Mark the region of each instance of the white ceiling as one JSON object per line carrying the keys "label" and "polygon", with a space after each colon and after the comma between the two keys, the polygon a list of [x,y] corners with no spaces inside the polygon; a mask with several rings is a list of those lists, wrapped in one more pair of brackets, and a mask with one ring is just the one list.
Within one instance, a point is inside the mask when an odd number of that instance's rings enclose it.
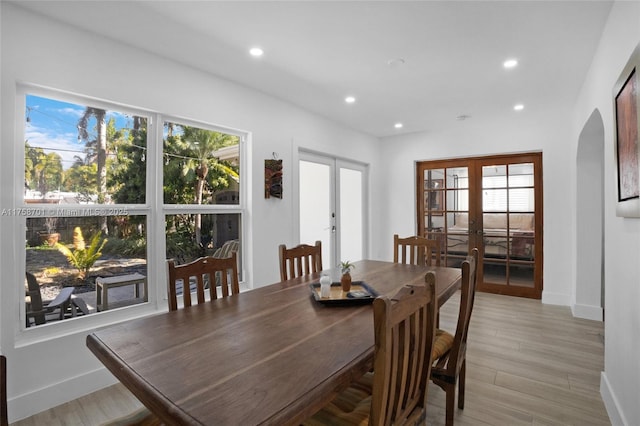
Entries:
{"label": "white ceiling", "polygon": [[[18,5],[85,29],[218,75],[275,96],[360,131],[379,137],[418,131],[435,131],[456,122],[456,116],[467,115],[473,120],[534,112],[538,109],[572,106],[584,79],[612,4],[607,1],[485,1],[470,1],[187,1],[22,1]],[[247,50],[257,44],[266,51],[262,58],[254,59]],[[518,67],[507,71],[501,66],[504,60],[512,57],[519,59]],[[404,59],[404,65],[390,67],[389,60]],[[348,95],[356,96],[356,103],[348,105],[343,100]],[[523,103],[526,108],[520,112],[512,111],[515,103]],[[405,123],[402,129],[394,129],[395,122]]]}

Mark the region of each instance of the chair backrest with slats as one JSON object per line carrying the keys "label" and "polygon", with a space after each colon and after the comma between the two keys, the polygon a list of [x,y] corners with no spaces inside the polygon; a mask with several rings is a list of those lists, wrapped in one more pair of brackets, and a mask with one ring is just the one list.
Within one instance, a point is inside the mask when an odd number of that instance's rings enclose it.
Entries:
{"label": "chair backrest with slats", "polygon": [[374,379],[371,410],[371,425],[414,424],[424,413],[431,366],[430,356],[434,341],[437,316],[437,303],[435,291],[435,273],[431,271],[425,275],[426,285],[404,286],[392,299],[382,296],[373,301],[375,336],[375,344]]}
{"label": "chair backrest with slats", "polygon": [[0,355],[0,426],[8,426],[8,414],[7,391],[7,384],[6,386],[7,379],[6,358],[4,355]]}
{"label": "chair backrest with slats", "polygon": [[476,274],[478,259],[478,249],[475,247],[462,263],[462,280],[460,306],[456,330],[452,347],[451,352],[448,358],[447,367],[448,375],[452,377],[457,377],[466,355],[466,348],[469,325],[474,303],[476,290]]}
{"label": "chair backrest with slats", "polygon": [[[239,293],[239,287],[237,261],[237,256],[234,251],[230,257],[224,258],[203,257],[189,263],[176,266],[173,260],[168,260],[168,276],[169,310],[178,310],[177,296],[182,288],[183,306],[186,307],[206,302],[205,291],[209,290],[210,300],[218,299],[217,286],[221,287],[222,298]],[[196,291],[196,301],[192,300],[192,288]]]}
{"label": "chair backrest with slats", "polygon": [[322,252],[321,241],[316,241],[314,246],[305,244],[301,244],[289,249],[282,243],[279,247],[280,274],[282,281],[317,272],[319,272],[323,269],[322,262]]}
{"label": "chair backrest with slats", "polygon": [[439,241],[418,236],[414,236],[401,238],[396,234],[394,236],[394,263],[398,263],[418,265],[440,266],[441,260],[441,249]]}
{"label": "chair backrest with slats", "polygon": [[29,311],[33,313],[32,315],[27,314],[27,326],[30,326],[30,316],[33,317],[36,325],[40,325],[46,322],[44,307],[39,284],[36,278],[32,273],[26,272],[27,288],[26,292],[29,302]]}

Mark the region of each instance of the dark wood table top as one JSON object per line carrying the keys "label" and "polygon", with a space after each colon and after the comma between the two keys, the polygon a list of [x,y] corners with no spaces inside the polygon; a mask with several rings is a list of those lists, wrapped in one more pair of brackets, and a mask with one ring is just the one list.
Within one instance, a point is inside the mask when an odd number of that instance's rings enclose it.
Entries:
{"label": "dark wood table top", "polygon": [[[296,424],[310,416],[372,366],[374,341],[372,305],[356,306],[326,306],[317,302],[311,295],[310,284],[318,281],[319,273],[309,276],[278,283],[185,309],[160,314],[107,327],[87,336],[87,346],[122,383],[146,406],[168,424],[244,425],[275,424],[279,425]],[[461,270],[455,268],[412,266],[379,261],[364,260],[356,263],[352,279],[364,281],[381,294],[393,294],[402,285],[424,283],[425,271],[436,270],[438,301],[443,304],[460,286]]]}

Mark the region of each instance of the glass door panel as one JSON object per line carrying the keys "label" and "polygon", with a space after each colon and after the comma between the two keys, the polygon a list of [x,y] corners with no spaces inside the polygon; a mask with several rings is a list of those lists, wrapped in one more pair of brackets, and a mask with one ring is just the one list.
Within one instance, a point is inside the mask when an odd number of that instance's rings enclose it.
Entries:
{"label": "glass door panel", "polygon": [[300,160],[299,165],[299,186],[300,242],[313,245],[319,239],[322,243],[322,251],[323,263],[330,261],[331,246],[333,245],[332,220],[334,209],[332,188],[333,184],[333,165]]}
{"label": "glass door panel", "polygon": [[363,171],[340,167],[339,179],[340,191],[340,213],[339,218],[340,222],[339,227],[341,231],[340,236],[340,253],[341,259],[348,260],[352,262],[364,259],[363,252],[364,243],[363,238],[363,215],[364,211],[363,188]]}
{"label": "glass door panel", "polygon": [[469,223],[469,172],[467,167],[449,167],[445,168],[425,168],[422,174],[424,185],[422,202],[424,206],[423,226],[419,225],[419,233],[427,238],[438,240],[440,244],[442,265],[459,266],[461,261],[468,252],[469,246],[469,240],[471,233]]}
{"label": "glass door panel", "polygon": [[534,239],[535,231],[535,203],[534,166],[531,162],[504,164],[505,160],[501,160],[498,164],[482,165],[482,236],[481,247],[483,281],[479,288],[492,288],[496,292],[511,294],[514,292],[508,288],[513,287],[535,289],[535,279]]}

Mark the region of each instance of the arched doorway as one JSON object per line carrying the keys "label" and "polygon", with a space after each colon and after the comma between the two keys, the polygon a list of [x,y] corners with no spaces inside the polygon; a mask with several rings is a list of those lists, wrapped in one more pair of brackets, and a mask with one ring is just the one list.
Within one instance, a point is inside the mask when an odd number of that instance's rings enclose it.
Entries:
{"label": "arched doorway", "polygon": [[579,137],[577,152],[576,223],[576,278],[575,301],[573,308],[573,314],[577,317],[602,321],[604,317],[603,313],[604,301],[604,127],[600,112],[596,108],[588,119]]}

